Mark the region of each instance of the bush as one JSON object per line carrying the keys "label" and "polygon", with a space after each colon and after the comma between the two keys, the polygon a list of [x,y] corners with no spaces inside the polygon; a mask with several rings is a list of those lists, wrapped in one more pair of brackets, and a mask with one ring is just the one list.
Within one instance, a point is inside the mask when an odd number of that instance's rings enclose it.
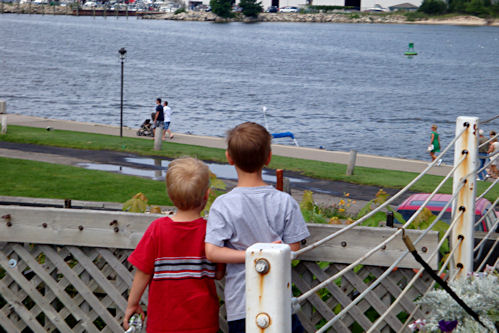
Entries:
{"label": "bush", "polygon": [[447,9],[447,5],[444,1],[438,0],[424,0],[422,4],[419,8],[418,11],[423,12],[427,14],[441,14],[445,13]]}
{"label": "bush", "polygon": [[185,8],[181,8],[177,9],[174,13],[175,15],[186,12]]}
{"label": "bush", "polygon": [[247,17],[257,17],[259,13],[263,12],[263,8],[261,2],[257,2],[257,0],[241,0],[239,4],[239,5],[242,9],[242,13]]}
{"label": "bush", "polygon": [[233,17],[231,0],[210,0],[210,5],[212,9],[212,12],[218,16],[224,18],[229,18]]}

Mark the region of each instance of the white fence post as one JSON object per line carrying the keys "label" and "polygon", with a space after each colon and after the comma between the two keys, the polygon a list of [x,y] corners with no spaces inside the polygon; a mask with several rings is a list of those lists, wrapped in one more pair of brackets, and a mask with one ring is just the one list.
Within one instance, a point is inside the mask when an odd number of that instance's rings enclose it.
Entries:
{"label": "white fence post", "polygon": [[[463,178],[469,175],[464,186],[460,190],[453,205],[452,215],[454,219],[462,210],[463,212],[451,233],[450,247],[452,248],[458,244],[460,248],[454,253],[454,265],[451,265],[451,277],[458,270],[456,277],[458,279],[466,277],[466,273],[473,271],[474,223],[475,219],[476,175],[476,171],[478,164],[477,154],[478,150],[478,118],[474,117],[458,117],[456,123],[456,133],[460,133],[464,127],[465,131],[455,144],[455,149],[454,164],[466,155],[464,162],[455,170],[453,177],[453,194],[457,191]],[[464,236],[460,244],[457,242]]]}
{"label": "white fence post", "polygon": [[246,250],[246,259],[245,263],[246,271],[246,332],[251,333],[291,333],[291,251],[288,245],[284,244],[276,244],[258,243],[253,245]]}

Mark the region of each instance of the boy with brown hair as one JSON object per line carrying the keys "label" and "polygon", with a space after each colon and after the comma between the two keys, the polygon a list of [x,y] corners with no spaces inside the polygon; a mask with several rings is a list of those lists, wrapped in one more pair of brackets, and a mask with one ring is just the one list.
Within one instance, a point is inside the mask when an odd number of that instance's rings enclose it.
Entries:
{"label": "boy with brown hair", "polygon": [[215,289],[214,278],[223,278],[223,265],[216,265],[206,260],[204,239],[206,231],[206,220],[199,215],[206,205],[209,193],[209,168],[202,162],[193,158],[179,158],[169,164],[166,179],[167,193],[177,208],[175,215],[157,219],[149,226],[128,261],[137,268],[130,292],[123,322],[124,329],[128,329],[128,321],[135,312],[144,317],[144,312],[139,303],[145,288],[149,285],[147,332],[188,332],[213,333],[219,331],[218,318],[219,300]]}
{"label": "boy with brown hair", "polygon": [[[309,233],[297,202],[288,194],[277,190],[272,186],[265,183],[262,178],[262,171],[264,166],[269,164],[271,159],[271,136],[264,127],[255,123],[247,122],[237,126],[228,132],[226,156],[228,163],[235,166],[238,176],[238,184],[233,190],[217,198],[212,205],[209,213],[206,237],[206,256],[213,262],[228,263],[225,290],[225,302],[230,333],[245,332],[245,250],[253,244],[260,242],[266,243],[279,242],[288,244],[294,252],[300,248],[300,242],[307,237]],[[293,332],[302,332],[303,328],[295,315],[293,321]]]}

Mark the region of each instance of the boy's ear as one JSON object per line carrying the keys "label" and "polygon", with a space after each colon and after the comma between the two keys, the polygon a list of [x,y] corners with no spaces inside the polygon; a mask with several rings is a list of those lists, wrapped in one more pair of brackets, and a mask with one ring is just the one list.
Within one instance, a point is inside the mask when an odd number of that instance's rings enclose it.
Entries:
{"label": "boy's ear", "polygon": [[211,190],[211,188],[208,188],[204,196],[204,200],[208,200]]}
{"label": "boy's ear", "polygon": [[225,154],[226,158],[228,162],[230,165],[234,165],[234,162],[230,156],[227,150],[226,149]]}
{"label": "boy's ear", "polygon": [[268,157],[265,163],[266,167],[267,166],[270,164],[272,156],[272,152],[270,152]]}

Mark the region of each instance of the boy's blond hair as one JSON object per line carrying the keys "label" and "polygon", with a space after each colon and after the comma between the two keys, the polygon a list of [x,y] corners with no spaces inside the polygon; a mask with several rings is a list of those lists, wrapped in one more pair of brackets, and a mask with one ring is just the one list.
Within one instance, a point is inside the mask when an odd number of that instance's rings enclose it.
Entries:
{"label": "boy's blond hair", "polygon": [[262,169],[266,162],[271,152],[271,142],[272,138],[268,131],[262,126],[253,122],[245,122],[228,131],[227,138],[227,151],[230,157],[234,162],[235,165],[245,172],[256,172]]}
{"label": "boy's blond hair", "polygon": [[178,209],[187,210],[201,207],[204,203],[204,197],[209,187],[209,168],[200,160],[190,157],[177,158],[169,164],[166,176],[166,184],[168,195]]}

